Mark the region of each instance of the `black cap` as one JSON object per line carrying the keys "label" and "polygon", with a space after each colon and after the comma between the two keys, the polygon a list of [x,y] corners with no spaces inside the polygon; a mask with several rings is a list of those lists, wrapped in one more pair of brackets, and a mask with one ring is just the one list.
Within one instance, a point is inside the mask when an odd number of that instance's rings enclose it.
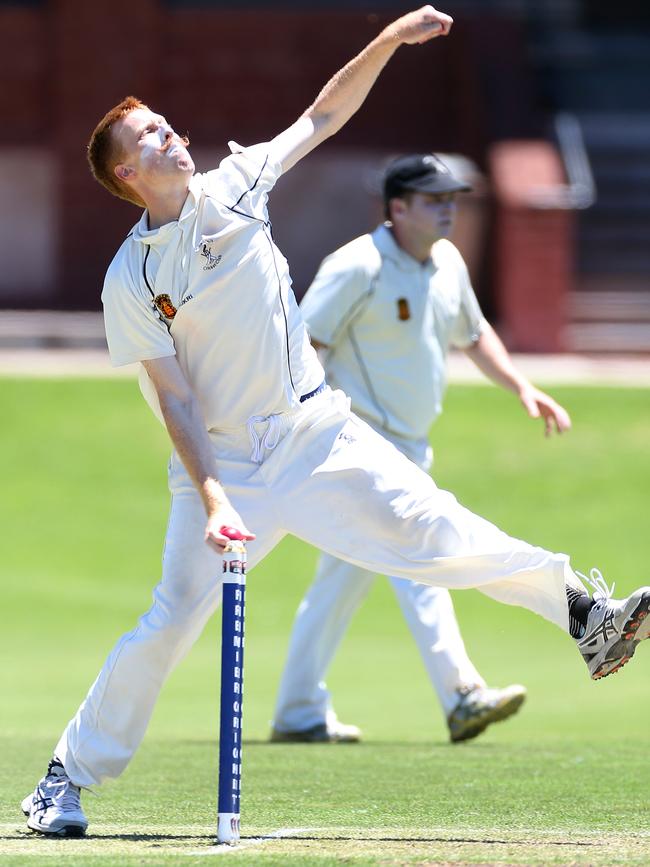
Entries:
{"label": "black cap", "polygon": [[383,185],[383,194],[385,201],[401,196],[405,191],[411,191],[434,194],[465,191],[471,190],[471,185],[454,177],[448,167],[435,154],[417,154],[397,158],[388,166],[384,174]]}

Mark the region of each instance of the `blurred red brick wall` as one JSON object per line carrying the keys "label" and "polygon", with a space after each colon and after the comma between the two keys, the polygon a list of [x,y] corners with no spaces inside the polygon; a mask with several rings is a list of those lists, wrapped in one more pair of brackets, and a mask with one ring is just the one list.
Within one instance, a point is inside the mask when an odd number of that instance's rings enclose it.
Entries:
{"label": "blurred red brick wall", "polygon": [[[248,144],[270,137],[290,123],[309,105],[330,75],[364,46],[389,19],[360,12],[229,12],[211,9],[172,9],[159,0],[114,0],[110,3],[50,0],[35,7],[0,6],[0,110],[11,121],[0,128],[0,149],[12,146],[41,146],[54,156],[59,227],[51,284],[45,295],[32,303],[55,307],[97,308],[103,274],[117,246],[139,216],[132,206],[108,196],[92,179],[85,164],[85,146],[92,128],[106,110],[130,92],[162,111],[180,131],[188,130],[194,146],[222,155],[228,138]],[[501,103],[508,107],[507,117],[516,116],[517,92],[506,85],[517,77],[499,72],[498,54],[506,50],[512,60],[521,52],[521,38],[515,25],[483,18],[479,21],[457,20],[452,38],[426,46],[400,49],[362,109],[323,151],[332,148],[405,152],[413,148],[463,152],[481,162],[489,132],[491,114],[484,86],[499,83]],[[23,306],[19,285],[14,296],[4,286],[0,304]],[[490,37],[499,29],[499,51]],[[488,62],[492,73],[486,76],[481,57]]]}

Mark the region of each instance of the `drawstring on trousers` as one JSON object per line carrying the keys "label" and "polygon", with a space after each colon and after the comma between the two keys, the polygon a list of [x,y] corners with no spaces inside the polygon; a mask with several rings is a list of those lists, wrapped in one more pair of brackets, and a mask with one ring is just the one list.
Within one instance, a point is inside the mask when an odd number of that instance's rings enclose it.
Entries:
{"label": "drawstring on trousers", "polygon": [[[262,464],[265,450],[273,450],[278,444],[281,431],[281,425],[280,421],[283,414],[279,413],[266,416],[256,415],[249,418],[247,422],[248,435],[252,446],[251,461],[258,464]],[[324,392],[327,386],[324,380],[318,387],[298,398],[301,404]],[[268,424],[262,435],[258,434],[256,425]]]}
{"label": "drawstring on trousers", "polygon": [[[273,450],[277,445],[279,441],[281,429],[280,419],[282,419],[280,413],[268,416],[251,416],[247,422],[248,433],[252,445],[251,460],[254,463],[261,464],[263,460],[265,450]],[[268,424],[261,437],[256,429],[256,425],[261,425]]]}

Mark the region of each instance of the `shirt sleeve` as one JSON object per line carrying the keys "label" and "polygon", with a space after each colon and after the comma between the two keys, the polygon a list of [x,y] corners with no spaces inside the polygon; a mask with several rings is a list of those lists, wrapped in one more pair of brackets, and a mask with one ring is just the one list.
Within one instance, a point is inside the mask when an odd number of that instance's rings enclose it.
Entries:
{"label": "shirt sleeve", "polygon": [[367,267],[350,256],[345,247],[325,258],[301,303],[301,310],[311,337],[327,346],[335,346],[345,332],[346,328],[362,310],[371,295],[373,281]]}
{"label": "shirt sleeve", "polygon": [[462,349],[468,348],[478,340],[484,328],[485,319],[473,289],[467,268],[459,252],[455,251],[458,260],[457,264],[460,293],[460,303],[459,312],[450,337],[450,343],[457,348]]}
{"label": "shirt sleeve", "polygon": [[232,141],[228,143],[232,153],[222,161],[217,169],[206,174],[206,191],[216,197],[228,207],[236,209],[257,219],[267,220],[268,216],[266,208],[268,195],[283,171],[281,162],[273,157],[269,143],[263,143],[245,148]]}
{"label": "shirt sleeve", "polygon": [[106,335],[111,362],[113,367],[163,357],[176,355],[174,342],[164,321],[160,319],[150,297],[146,297],[143,292],[128,279],[123,278],[109,269],[102,294]]}

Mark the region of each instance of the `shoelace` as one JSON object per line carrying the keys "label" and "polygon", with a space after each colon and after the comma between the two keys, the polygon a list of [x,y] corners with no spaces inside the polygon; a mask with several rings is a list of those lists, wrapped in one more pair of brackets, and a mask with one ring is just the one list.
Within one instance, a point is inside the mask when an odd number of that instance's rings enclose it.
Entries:
{"label": "shoelace", "polygon": [[[251,461],[258,464],[262,463],[264,450],[272,450],[278,445],[280,434],[280,415],[276,415],[266,416],[252,416],[248,419],[247,424],[248,432],[253,448],[251,455]],[[268,426],[262,436],[259,435],[255,426],[266,422]]]}
{"label": "shoelace", "polygon": [[581,573],[576,570],[576,574],[592,587],[594,600],[601,600],[606,601],[611,598],[615,590],[615,582],[609,588],[600,571],[596,568],[592,568],[589,573],[589,577]]}
{"label": "shoelace", "polygon": [[51,790],[60,790],[58,791],[50,791],[51,801],[64,810],[80,810],[80,788],[71,783],[69,779],[55,780],[48,779],[48,788]]}

